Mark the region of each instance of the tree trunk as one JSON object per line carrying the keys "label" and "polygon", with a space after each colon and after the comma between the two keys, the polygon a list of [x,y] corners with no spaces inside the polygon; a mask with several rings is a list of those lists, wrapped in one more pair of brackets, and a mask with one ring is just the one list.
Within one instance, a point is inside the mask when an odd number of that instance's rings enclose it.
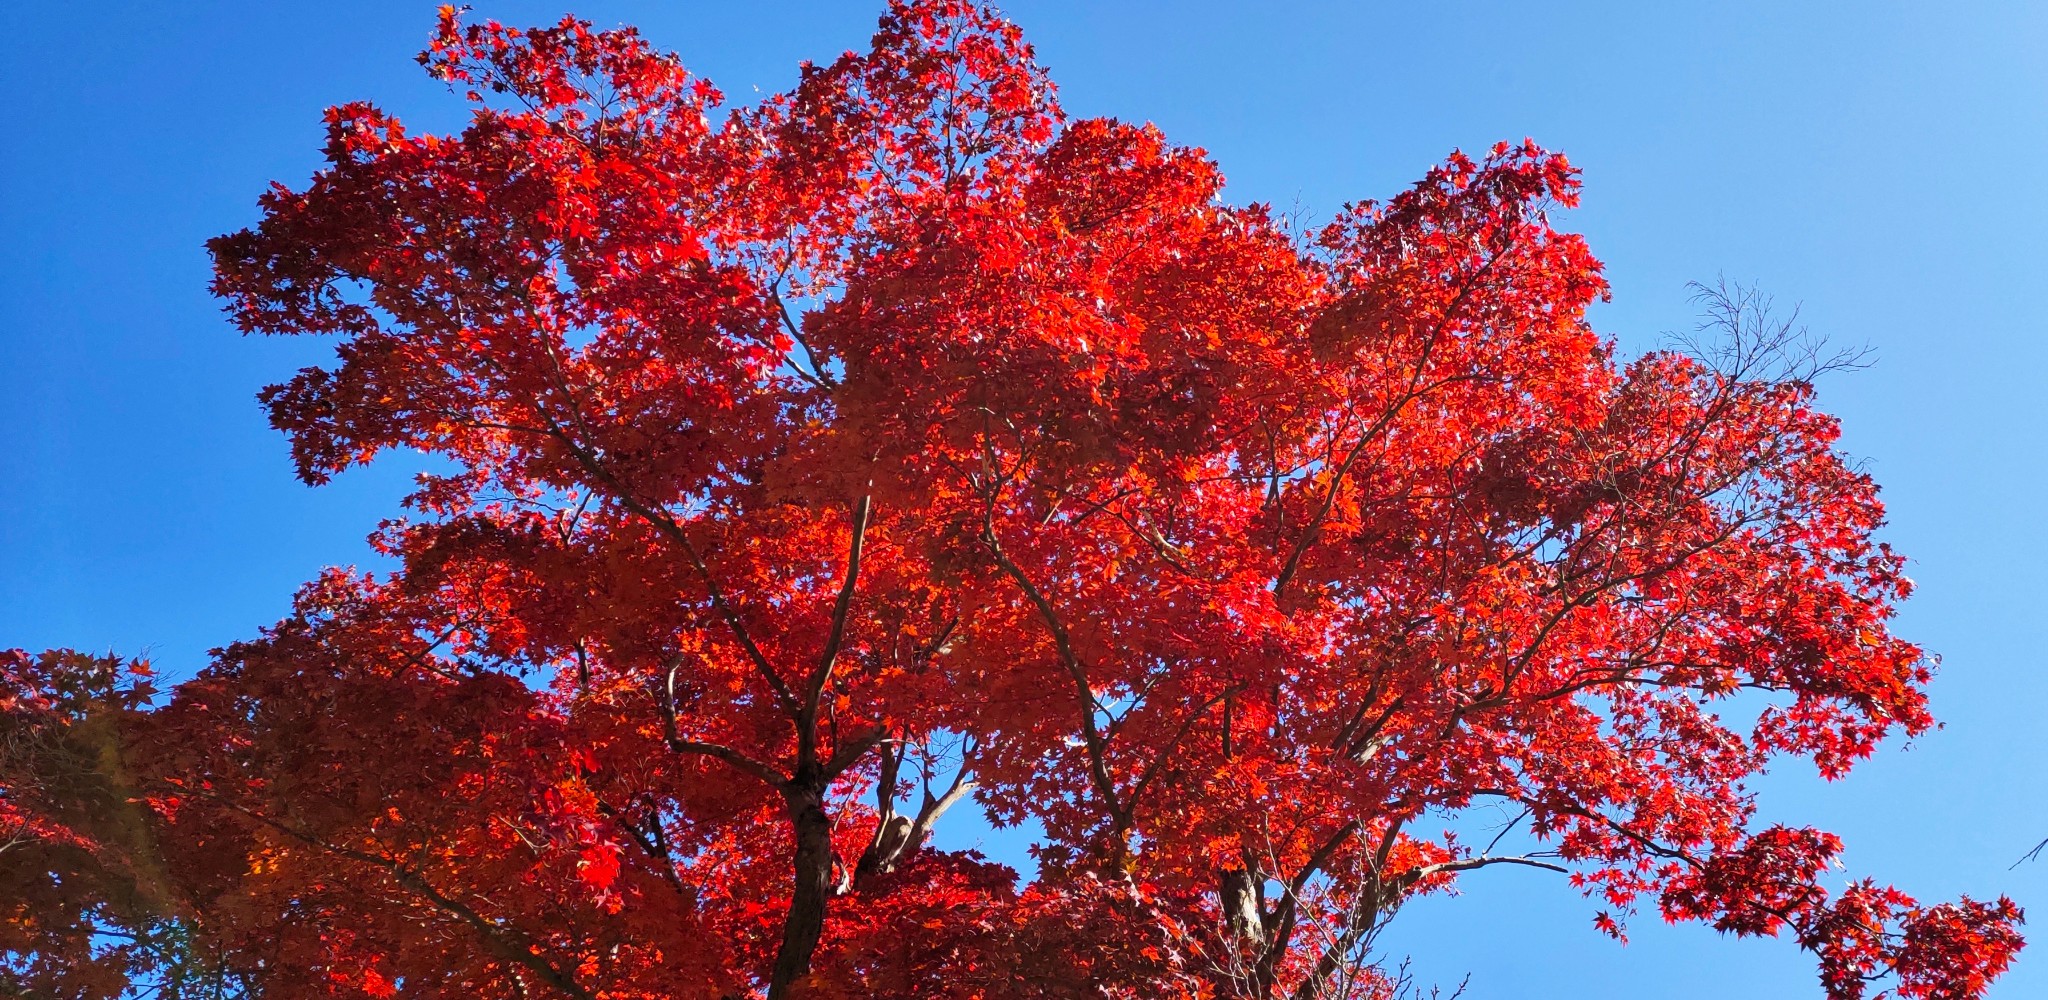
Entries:
{"label": "tree trunk", "polygon": [[1220,897],[1228,928],[1240,948],[1251,948],[1255,954],[1265,943],[1256,880],[1259,876],[1256,871],[1248,867],[1224,870],[1221,874]]}
{"label": "tree trunk", "polygon": [[794,983],[810,972],[812,959],[821,936],[828,901],[833,893],[834,854],[831,836],[832,826],[824,807],[822,787],[789,787],[784,793],[796,841],[792,898],[786,919],[783,941],[777,956],[768,992],[768,1000],[786,1000]]}
{"label": "tree trunk", "polygon": [[1259,881],[1263,876],[1254,866],[1248,865],[1235,869],[1221,871],[1218,893],[1230,940],[1229,945],[1240,959],[1232,965],[1233,989],[1246,996],[1263,997],[1270,993],[1268,945]]}

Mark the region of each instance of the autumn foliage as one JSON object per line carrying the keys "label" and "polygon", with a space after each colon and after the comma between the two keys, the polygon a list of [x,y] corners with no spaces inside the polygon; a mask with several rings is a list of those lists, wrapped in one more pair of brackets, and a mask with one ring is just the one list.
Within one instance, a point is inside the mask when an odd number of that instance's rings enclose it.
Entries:
{"label": "autumn foliage", "polygon": [[[1788,935],[1816,956],[1826,997],[1976,998],[2021,947],[2010,901],[1922,904],[1874,881],[1828,884],[1840,843],[1824,831],[1760,825],[1747,782],[1774,759],[1802,756],[1835,778],[1890,736],[1928,730],[1929,657],[1887,627],[1910,582],[1882,544],[1876,486],[1836,451],[1837,422],[1813,406],[1813,364],[1727,296],[1721,348],[1623,359],[1584,317],[1606,290],[1598,261],[1548,214],[1578,198],[1576,170],[1530,143],[1450,159],[1391,200],[1356,204],[1305,237],[1265,207],[1226,204],[1215,164],[1149,126],[1067,118],[1015,26],[963,1],[903,0],[887,10],[870,50],[806,69],[794,90],[740,109],[633,33],[571,21],[523,32],[446,13],[422,65],[472,106],[459,135],[417,135],[363,103],[329,110],[325,168],[303,188],[272,187],[257,226],[213,240],[217,293],[245,332],[333,337],[338,357],[262,394],[308,483],[397,450],[433,458],[404,514],[376,529],[391,573],[329,572],[300,591],[294,613],[153,702],[116,661],[61,653],[0,659],[0,981],[34,996],[113,997],[127,978],[177,975],[247,997],[1384,998],[1395,981],[1371,962],[1370,938],[1404,901],[1498,864],[1555,868],[1611,934],[1640,910],[1745,935]],[[1035,879],[928,839],[962,801],[1041,830]],[[1520,820],[1510,853],[1441,832],[1464,810],[1500,803]]]}

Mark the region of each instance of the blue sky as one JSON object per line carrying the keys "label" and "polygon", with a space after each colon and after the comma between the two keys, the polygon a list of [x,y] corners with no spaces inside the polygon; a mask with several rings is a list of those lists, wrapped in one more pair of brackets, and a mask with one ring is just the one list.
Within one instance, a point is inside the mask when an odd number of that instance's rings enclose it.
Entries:
{"label": "blue sky", "polygon": [[[1843,833],[1850,865],[1927,898],[2010,893],[2048,929],[2048,862],[2007,867],[2048,830],[2048,680],[2035,655],[2048,623],[2048,542],[2037,513],[2048,490],[2048,342],[2040,271],[2048,242],[2048,7],[2037,3],[1091,3],[1018,0],[1008,5],[1052,69],[1070,113],[1156,121],[1177,141],[1209,148],[1230,180],[1229,197],[1328,212],[1346,200],[1392,194],[1449,151],[1529,136],[1568,153],[1585,171],[1585,206],[1567,218],[1607,262],[1615,293],[1595,321],[1633,353],[1692,323],[1684,282],[1721,276],[1758,283],[1837,341],[1872,346],[1879,364],[1823,385],[1825,402],[1846,419],[1846,444],[1886,485],[1895,542],[1921,586],[1899,627],[1945,658],[1933,702],[1947,726],[1829,786],[1795,765],[1766,782],[1766,811]],[[319,344],[240,339],[205,294],[204,238],[251,223],[263,184],[302,182],[316,165],[324,105],[370,98],[424,130],[456,127],[462,108],[411,62],[432,23],[432,3],[52,3],[11,11],[0,41],[0,87],[11,107],[0,149],[0,644],[150,652],[174,675],[285,611],[291,590],[323,566],[365,559],[363,538],[406,486],[403,467],[358,470],[317,491],[299,485],[252,395],[323,354]],[[1722,941],[1710,930],[1640,919],[1626,948],[1591,931],[1591,906],[1544,872],[1504,871],[1469,880],[1462,897],[1416,903],[1385,941],[1422,979],[1453,984],[1470,972],[1469,998],[1818,997],[1810,963],[1787,943]],[[633,22],[741,101],[792,82],[797,62],[865,44],[876,4],[736,2],[581,2],[597,23]],[[2048,995],[2048,940],[1992,993],[2005,1000]],[[560,3],[479,2],[479,14],[521,24],[556,18]],[[946,839],[1011,854],[1016,841],[963,822]]]}

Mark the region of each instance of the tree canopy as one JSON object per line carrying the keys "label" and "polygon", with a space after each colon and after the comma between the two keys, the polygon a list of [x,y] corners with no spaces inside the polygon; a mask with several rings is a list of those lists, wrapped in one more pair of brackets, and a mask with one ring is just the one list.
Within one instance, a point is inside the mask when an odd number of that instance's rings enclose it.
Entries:
{"label": "tree canopy", "polygon": [[[1722,340],[1625,359],[1585,318],[1607,287],[1588,246],[1549,217],[1579,197],[1576,169],[1530,142],[1450,158],[1386,202],[1359,202],[1306,233],[1265,206],[1227,204],[1216,164],[1147,125],[1067,117],[1015,25],[959,0],[897,0],[867,50],[805,69],[795,89],[740,108],[635,34],[575,21],[522,31],[445,12],[422,64],[472,108],[459,134],[417,135],[365,103],[329,109],[325,167],[304,188],[272,187],[257,226],[212,240],[216,293],[244,332],[333,337],[337,357],[261,394],[311,484],[395,450],[437,460],[375,542],[393,571],[331,570],[298,593],[295,612],[159,698],[120,661],[61,652],[0,657],[0,982],[31,996],[99,998],[169,975],[178,995],[625,998],[1386,998],[1400,978],[1373,963],[1371,937],[1405,901],[1497,864],[1554,868],[1615,937],[1640,910],[1741,935],[1788,935],[1816,956],[1826,997],[1977,998],[2021,946],[2009,900],[1923,904],[1875,880],[1823,884],[1843,845],[1826,831],[1761,824],[1749,780],[1784,756],[1839,777],[1890,735],[1927,731],[1930,658],[1888,625],[1908,589],[1872,479],[1846,460],[1811,383],[1825,365],[1735,292],[1707,291]],[[1035,878],[929,838],[970,797],[998,824],[1038,823]],[[1505,804],[1526,850],[1460,841],[1438,819]]]}

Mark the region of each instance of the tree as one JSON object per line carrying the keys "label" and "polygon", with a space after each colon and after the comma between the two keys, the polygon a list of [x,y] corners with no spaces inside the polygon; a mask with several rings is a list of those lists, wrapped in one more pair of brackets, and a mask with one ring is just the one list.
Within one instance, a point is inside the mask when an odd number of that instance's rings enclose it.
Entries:
{"label": "tree", "polygon": [[[375,542],[395,572],[330,571],[300,592],[293,616],[217,657],[158,708],[121,695],[94,702],[142,832],[123,842],[17,791],[50,768],[12,767],[3,804],[38,816],[30,840],[92,843],[65,871],[131,871],[148,851],[158,907],[250,995],[468,997],[1381,997],[1400,986],[1364,949],[1401,902],[1497,864],[1555,869],[1607,907],[1594,920],[1616,937],[1639,906],[1736,934],[1790,935],[1817,956],[1827,996],[1977,997],[2021,946],[2010,901],[1922,904],[1875,882],[1822,886],[1841,844],[1823,831],[1759,825],[1745,781],[1776,757],[1803,756],[1837,778],[1892,733],[1926,731],[1929,657],[1887,627],[1910,584],[1885,545],[1875,483],[1843,461],[1811,380],[1825,365],[1733,295],[1709,293],[1729,336],[1718,352],[1656,352],[1622,363],[1584,314],[1606,291],[1597,260],[1547,214],[1579,194],[1571,164],[1528,143],[1450,159],[1385,204],[1359,203],[1305,239],[1263,206],[1227,206],[1215,165],[1149,126],[1065,117],[1016,27],[964,1],[899,0],[866,51],[806,69],[794,90],[740,110],[630,31],[466,23],[447,9],[422,64],[472,105],[459,135],[417,135],[363,103],[328,111],[327,166],[304,189],[271,188],[258,226],[213,240],[217,293],[244,332],[335,337],[338,357],[261,395],[311,484],[396,448],[439,460]],[[997,822],[1042,824],[1038,878],[928,842],[935,824],[969,795]],[[5,663],[25,727],[51,725],[45,691],[109,660],[17,656]],[[1418,825],[1494,802],[1517,811],[1531,850],[1497,854]],[[17,906],[9,933],[79,911],[113,929],[137,920],[95,898]],[[16,968],[98,954],[106,935],[7,945]]]}

